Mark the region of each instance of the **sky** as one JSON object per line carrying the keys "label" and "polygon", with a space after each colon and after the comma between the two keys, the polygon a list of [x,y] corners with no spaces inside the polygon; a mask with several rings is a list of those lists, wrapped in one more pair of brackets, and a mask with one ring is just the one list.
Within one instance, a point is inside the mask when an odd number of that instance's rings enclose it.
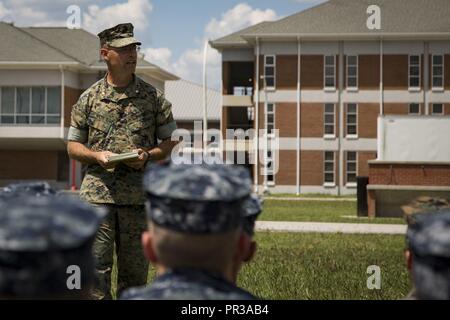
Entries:
{"label": "sky", "polygon": [[[145,59],[186,80],[201,84],[203,68],[203,51],[204,43],[207,39],[212,40],[222,37],[262,21],[273,21],[293,14],[320,3],[325,0],[249,0],[245,1],[233,0],[106,0],[0,0],[0,21],[13,22],[18,26],[66,26],[68,18],[73,23],[73,11],[67,12],[69,6],[76,5],[80,10],[80,27],[94,34],[119,23],[132,22],[135,28],[135,35],[142,43],[141,52],[145,54]],[[221,56],[214,48],[208,48],[207,60],[208,87],[219,89],[221,76]]]}

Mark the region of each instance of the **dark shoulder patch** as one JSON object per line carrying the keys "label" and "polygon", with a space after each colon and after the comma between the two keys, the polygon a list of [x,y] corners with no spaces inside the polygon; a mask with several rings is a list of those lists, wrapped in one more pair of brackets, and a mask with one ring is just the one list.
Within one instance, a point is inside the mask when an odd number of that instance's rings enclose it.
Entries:
{"label": "dark shoulder patch", "polygon": [[148,83],[141,79],[142,78],[137,77],[140,95],[142,98],[146,98],[150,96],[155,97],[159,94],[158,93],[159,90],[157,89],[152,85]]}

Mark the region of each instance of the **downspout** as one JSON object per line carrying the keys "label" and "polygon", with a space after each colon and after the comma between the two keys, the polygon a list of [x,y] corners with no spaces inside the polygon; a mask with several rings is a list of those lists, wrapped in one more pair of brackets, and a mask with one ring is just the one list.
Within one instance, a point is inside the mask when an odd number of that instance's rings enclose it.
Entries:
{"label": "downspout", "polygon": [[268,176],[267,171],[268,167],[267,164],[267,160],[268,144],[269,138],[267,130],[268,126],[267,127],[268,117],[268,103],[267,88],[267,84],[265,75],[265,71],[263,76],[260,77],[263,79],[264,87],[264,133],[263,137],[264,141],[263,146],[264,150],[263,151],[264,166],[263,173],[264,171],[263,187],[263,191],[265,195],[268,191]]}
{"label": "downspout", "polygon": [[377,140],[377,160],[384,160],[385,139],[385,132],[384,119],[379,117],[377,120],[378,139]]}
{"label": "downspout", "polygon": [[344,152],[342,148],[343,145],[344,129],[343,125],[344,121],[344,105],[342,95],[343,95],[344,73],[344,56],[343,43],[341,40],[339,43],[339,78],[338,93],[339,115],[339,137],[338,142],[339,164],[338,195],[340,196],[342,193],[343,184],[344,180],[343,174],[344,168],[344,156],[343,158]]}
{"label": "downspout", "polygon": [[[223,144],[224,139],[226,139],[226,134],[224,137],[224,128],[223,119],[224,106],[223,104],[224,100],[223,98],[224,92],[223,85],[224,87],[223,72],[223,53],[222,55],[222,66],[221,83],[220,81],[221,85],[220,92],[221,90],[220,101],[221,110],[220,115],[220,123],[219,121],[220,127],[220,131],[222,135],[221,144],[222,144],[220,149],[222,157],[226,155],[226,152],[223,152],[225,147]],[[225,162],[225,156],[224,158],[224,164]]]}
{"label": "downspout", "polygon": [[254,165],[254,192],[258,193],[258,156],[259,142],[258,144],[259,138],[259,85],[260,77],[259,73],[260,73],[259,67],[260,61],[259,63],[260,57],[260,48],[259,39],[260,38],[256,37],[256,74],[255,83],[256,87],[255,98],[255,125],[254,146],[254,153],[255,158]]}
{"label": "downspout", "polygon": [[207,154],[208,131],[207,114],[207,69],[206,71],[207,65],[207,53],[209,41],[205,41],[204,47],[203,60],[203,157],[206,158]]}
{"label": "downspout", "polygon": [[423,95],[424,111],[425,115],[429,115],[428,90],[429,92],[429,79],[430,69],[429,60],[429,44],[428,42],[424,42],[424,53],[423,64],[424,68],[423,83]]}
{"label": "downspout", "polygon": [[384,115],[384,92],[383,73],[383,64],[384,58],[383,60],[384,51],[383,44],[383,40],[384,39],[380,38],[380,115]]}
{"label": "downspout", "polygon": [[61,111],[60,130],[60,138],[64,140],[65,116],[65,106],[64,102],[65,98],[65,74],[64,69],[62,65],[59,65],[59,67],[61,74]]}
{"label": "downspout", "polygon": [[297,42],[298,46],[297,50],[298,58],[297,62],[298,66],[297,71],[297,146],[296,173],[297,173],[296,178],[296,194],[299,195],[300,193],[300,159],[301,137],[300,133],[301,119],[300,107],[301,101],[301,88],[300,84],[301,80],[301,66],[300,68],[301,60],[301,42],[299,37],[297,37]]}
{"label": "downspout", "polygon": [[[267,184],[267,153],[269,146],[269,135],[267,131],[268,112],[267,113],[268,108],[269,100],[267,97],[267,87],[266,70],[264,70],[264,75],[260,77],[263,79],[264,83],[264,136],[263,134],[264,140],[264,145],[263,143],[264,151],[263,149],[264,155],[264,194],[266,194],[269,190],[269,188]],[[273,162],[272,165],[273,167]]]}

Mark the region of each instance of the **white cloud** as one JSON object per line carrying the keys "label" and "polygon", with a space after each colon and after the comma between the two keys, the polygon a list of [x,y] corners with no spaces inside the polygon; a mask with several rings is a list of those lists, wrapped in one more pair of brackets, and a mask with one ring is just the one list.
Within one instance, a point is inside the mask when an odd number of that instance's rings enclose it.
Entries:
{"label": "white cloud", "polygon": [[[187,49],[173,65],[173,72],[183,78],[198,83],[203,83],[203,47],[198,49]],[[215,50],[209,48],[206,56],[208,80],[208,86],[219,89],[221,81],[220,77],[221,65],[220,54]]]}
{"label": "white cloud", "polygon": [[10,15],[10,11],[4,6],[3,2],[0,1],[0,19],[2,19]]}
{"label": "white cloud", "polygon": [[0,19],[13,22],[19,25],[32,25],[39,21],[44,21],[48,19],[47,13],[36,8],[28,7],[24,5],[21,1],[16,2],[12,1],[4,1],[6,3],[0,2]]}
{"label": "white cloud", "polygon": [[275,11],[271,9],[262,10],[258,9],[254,9],[245,3],[241,3],[223,14],[220,20],[213,18],[206,27],[206,36],[211,39],[215,39],[237,31],[252,25],[254,25],[263,21],[271,21],[276,19],[277,15]]}
{"label": "white cloud", "polygon": [[[237,5],[223,14],[220,19],[212,18],[205,27],[202,37],[201,46],[198,48],[190,48],[183,52],[179,58],[175,61],[168,62],[171,56],[167,51],[161,49],[148,49],[145,51],[147,60],[160,66],[170,71],[184,79],[198,83],[202,83],[203,67],[203,47],[206,39],[215,39],[237,31],[260,22],[273,20],[278,18],[276,12],[271,9],[263,10],[259,9],[255,9],[244,3]],[[208,47],[207,58],[208,87],[219,89],[221,82],[221,58],[219,53],[214,49]]]}
{"label": "white cloud", "polygon": [[69,15],[66,11],[69,6],[74,4],[80,7],[82,15],[81,20],[83,28],[95,34],[102,30],[124,22],[132,22],[136,30],[140,31],[144,30],[148,27],[149,21],[148,16],[152,12],[153,8],[150,0],[124,0],[120,3],[116,3],[108,6],[101,3],[111,1],[103,0],[61,0],[57,1],[51,0],[2,0],[0,3],[0,19],[14,22],[15,25],[22,26],[66,26],[66,21]]}
{"label": "white cloud", "polygon": [[82,24],[83,22],[83,28],[94,33],[97,33],[104,29],[112,27],[120,23],[129,22],[133,23],[135,29],[140,31],[145,30],[148,26],[149,21],[148,17],[149,13],[153,10],[153,6],[149,0],[129,0],[124,3],[120,3],[105,7],[102,8],[97,5],[90,5],[87,9],[88,12],[83,14]]}
{"label": "white cloud", "polygon": [[143,49],[144,56],[145,54],[145,59],[151,62],[168,71],[173,71],[170,61],[172,57],[172,53],[170,49],[168,48],[148,48],[144,50]]}
{"label": "white cloud", "polygon": [[[60,26],[65,25],[66,13],[66,8],[71,4],[73,4],[74,0],[61,0],[56,2],[51,0],[5,0],[0,2],[0,19],[6,21],[10,21],[19,26],[39,26],[43,25]],[[78,0],[76,4],[82,5],[91,0]]]}

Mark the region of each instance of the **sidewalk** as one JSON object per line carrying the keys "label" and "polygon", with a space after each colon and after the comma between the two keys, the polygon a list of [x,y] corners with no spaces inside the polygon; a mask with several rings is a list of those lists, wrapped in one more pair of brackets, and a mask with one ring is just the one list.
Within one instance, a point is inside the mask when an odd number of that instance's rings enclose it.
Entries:
{"label": "sidewalk", "polygon": [[397,234],[404,235],[406,232],[407,225],[376,224],[339,223],[304,222],[256,221],[256,231],[266,231],[289,232],[306,232],[329,233],[363,234],[388,234],[393,235]]}
{"label": "sidewalk", "polygon": [[356,202],[356,198],[318,198],[298,197],[273,197],[267,196],[269,197],[263,197],[264,200],[278,200],[297,201],[343,201]]}

